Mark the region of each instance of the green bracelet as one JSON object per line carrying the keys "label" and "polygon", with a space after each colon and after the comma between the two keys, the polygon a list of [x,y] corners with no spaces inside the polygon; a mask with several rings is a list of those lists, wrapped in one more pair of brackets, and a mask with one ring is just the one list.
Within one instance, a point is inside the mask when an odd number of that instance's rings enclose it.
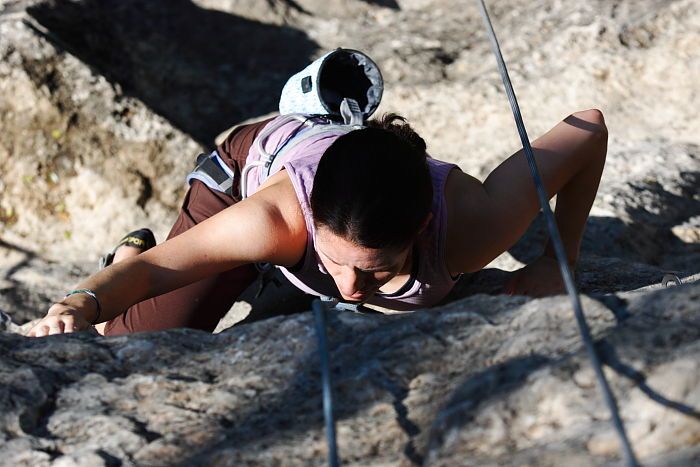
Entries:
{"label": "green bracelet", "polygon": [[68,297],[75,294],[85,294],[91,297],[95,301],[97,310],[97,314],[95,318],[91,323],[91,325],[95,325],[98,321],[100,317],[101,311],[101,306],[95,292],[89,289],[79,289],[70,291],[66,294],[64,298]]}

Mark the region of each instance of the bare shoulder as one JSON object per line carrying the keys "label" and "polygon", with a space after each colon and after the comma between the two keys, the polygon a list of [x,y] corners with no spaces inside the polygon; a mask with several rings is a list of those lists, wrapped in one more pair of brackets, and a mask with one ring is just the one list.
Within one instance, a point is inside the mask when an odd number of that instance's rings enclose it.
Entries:
{"label": "bare shoulder", "polygon": [[267,209],[271,209],[294,229],[297,228],[305,227],[305,222],[301,206],[295,192],[293,184],[286,170],[284,169],[268,178],[260,187],[257,192],[249,198],[265,205]]}
{"label": "bare shoulder", "polygon": [[279,251],[275,251],[276,264],[291,266],[300,259],[306,246],[307,236],[307,231],[305,219],[293,185],[286,171],[283,170],[267,179],[257,192],[245,200],[240,204],[247,204],[260,213],[264,219],[263,223],[266,231],[258,233],[263,236],[271,236],[275,238],[274,243],[278,244]]}
{"label": "bare shoulder", "polygon": [[492,258],[493,253],[487,248],[489,235],[487,226],[491,225],[494,221],[494,213],[492,209],[492,201],[480,180],[457,169],[453,169],[447,179],[445,192],[447,207],[446,263],[448,268],[453,275],[460,273],[477,271],[487,264]]}

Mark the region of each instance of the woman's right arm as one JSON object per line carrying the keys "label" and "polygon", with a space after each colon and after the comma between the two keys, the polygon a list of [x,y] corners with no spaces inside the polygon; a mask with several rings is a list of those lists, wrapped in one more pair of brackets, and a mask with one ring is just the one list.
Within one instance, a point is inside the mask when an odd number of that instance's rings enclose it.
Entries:
{"label": "woman's right arm", "polygon": [[[306,243],[306,229],[303,216],[291,183],[287,177],[280,177],[280,181],[269,186],[249,198],[230,207],[177,236],[145,252],[110,266],[81,282],[75,289],[88,289],[94,292],[101,306],[98,323],[108,321],[123,313],[132,305],[210,276],[252,262],[263,262],[291,266],[302,257]],[[52,306],[45,317],[29,331],[28,336],[41,336],[85,329],[97,318],[97,302],[89,295],[82,292],[69,296]]]}

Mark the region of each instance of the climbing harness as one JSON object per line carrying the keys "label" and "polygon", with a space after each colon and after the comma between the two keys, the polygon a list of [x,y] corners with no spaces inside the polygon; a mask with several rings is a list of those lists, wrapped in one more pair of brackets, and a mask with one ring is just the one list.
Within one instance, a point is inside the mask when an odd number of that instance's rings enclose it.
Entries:
{"label": "climbing harness", "polygon": [[600,387],[609,410],[622,447],[624,457],[627,465],[633,467],[638,465],[624,428],[614,396],[604,375],[591,333],[584,316],[579,296],[576,289],[556,223],[548,201],[548,197],[538,170],[517,101],[498,42],[485,5],[483,0],[477,0],[478,6],[489,37],[490,42],[513,114],[530,170],[547,224],[548,231],[554,248],[568,295],[571,300],[581,336],[595,372]]}
{"label": "climbing harness", "polygon": [[222,159],[216,150],[209,154],[203,153],[197,157],[195,169],[187,175],[186,181],[190,186],[194,180],[199,180],[211,189],[232,196],[232,189],[234,181],[234,173],[226,164]]}

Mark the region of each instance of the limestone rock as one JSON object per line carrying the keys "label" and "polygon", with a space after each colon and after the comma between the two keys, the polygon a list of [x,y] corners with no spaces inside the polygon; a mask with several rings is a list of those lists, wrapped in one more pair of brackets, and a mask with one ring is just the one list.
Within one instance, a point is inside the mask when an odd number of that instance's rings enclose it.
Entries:
{"label": "limestone rock", "polygon": [[[3,457],[18,465],[28,459],[73,463],[85,456],[131,460],[137,464],[243,465],[321,463],[325,452],[316,346],[311,315],[306,313],[237,327],[217,335],[181,330],[105,339],[84,334],[34,339],[1,333]],[[349,465],[388,465],[523,465],[538,459],[538,465],[559,465],[566,458],[585,465],[606,463],[617,456],[617,445],[590,366],[582,349],[572,310],[565,296],[534,300],[474,295],[441,308],[397,316],[332,314],[329,328],[340,454]],[[700,295],[699,283],[644,294],[609,305],[587,298],[582,302],[636,451],[641,458],[678,455],[678,451],[694,446],[700,434],[698,361],[700,324],[696,304]]]}
{"label": "limestone rock", "polygon": [[[94,268],[98,259],[127,231],[149,225],[164,239],[185,189],[183,180],[198,152],[211,148],[214,137],[231,125],[272,113],[284,79],[314,58],[338,46],[365,50],[382,68],[387,86],[381,111],[399,111],[425,136],[430,153],[482,178],[520,145],[474,3],[451,0],[174,0],[103,2],[89,0],[0,0],[0,464],[17,466],[212,465],[323,465],[325,458],[319,363],[311,313],[308,298],[292,291],[288,283],[271,287],[257,300],[249,289],[212,335],[185,329],[104,339],[87,333],[33,340],[20,335],[63,293]],[[602,108],[610,133],[607,167],[586,230],[576,275],[586,313],[635,451],[646,466],[680,466],[700,464],[700,283],[700,149],[697,70],[700,66],[700,14],[694,1],[559,2],[487,1],[532,140],[576,109]],[[498,295],[510,272],[538,256],[546,233],[539,218],[520,242],[482,271],[462,278],[452,294],[437,308],[393,316],[331,313],[329,333],[340,453],[345,465],[619,465],[619,449],[566,297],[531,299]],[[684,285],[665,288],[661,282],[672,272]]]}

